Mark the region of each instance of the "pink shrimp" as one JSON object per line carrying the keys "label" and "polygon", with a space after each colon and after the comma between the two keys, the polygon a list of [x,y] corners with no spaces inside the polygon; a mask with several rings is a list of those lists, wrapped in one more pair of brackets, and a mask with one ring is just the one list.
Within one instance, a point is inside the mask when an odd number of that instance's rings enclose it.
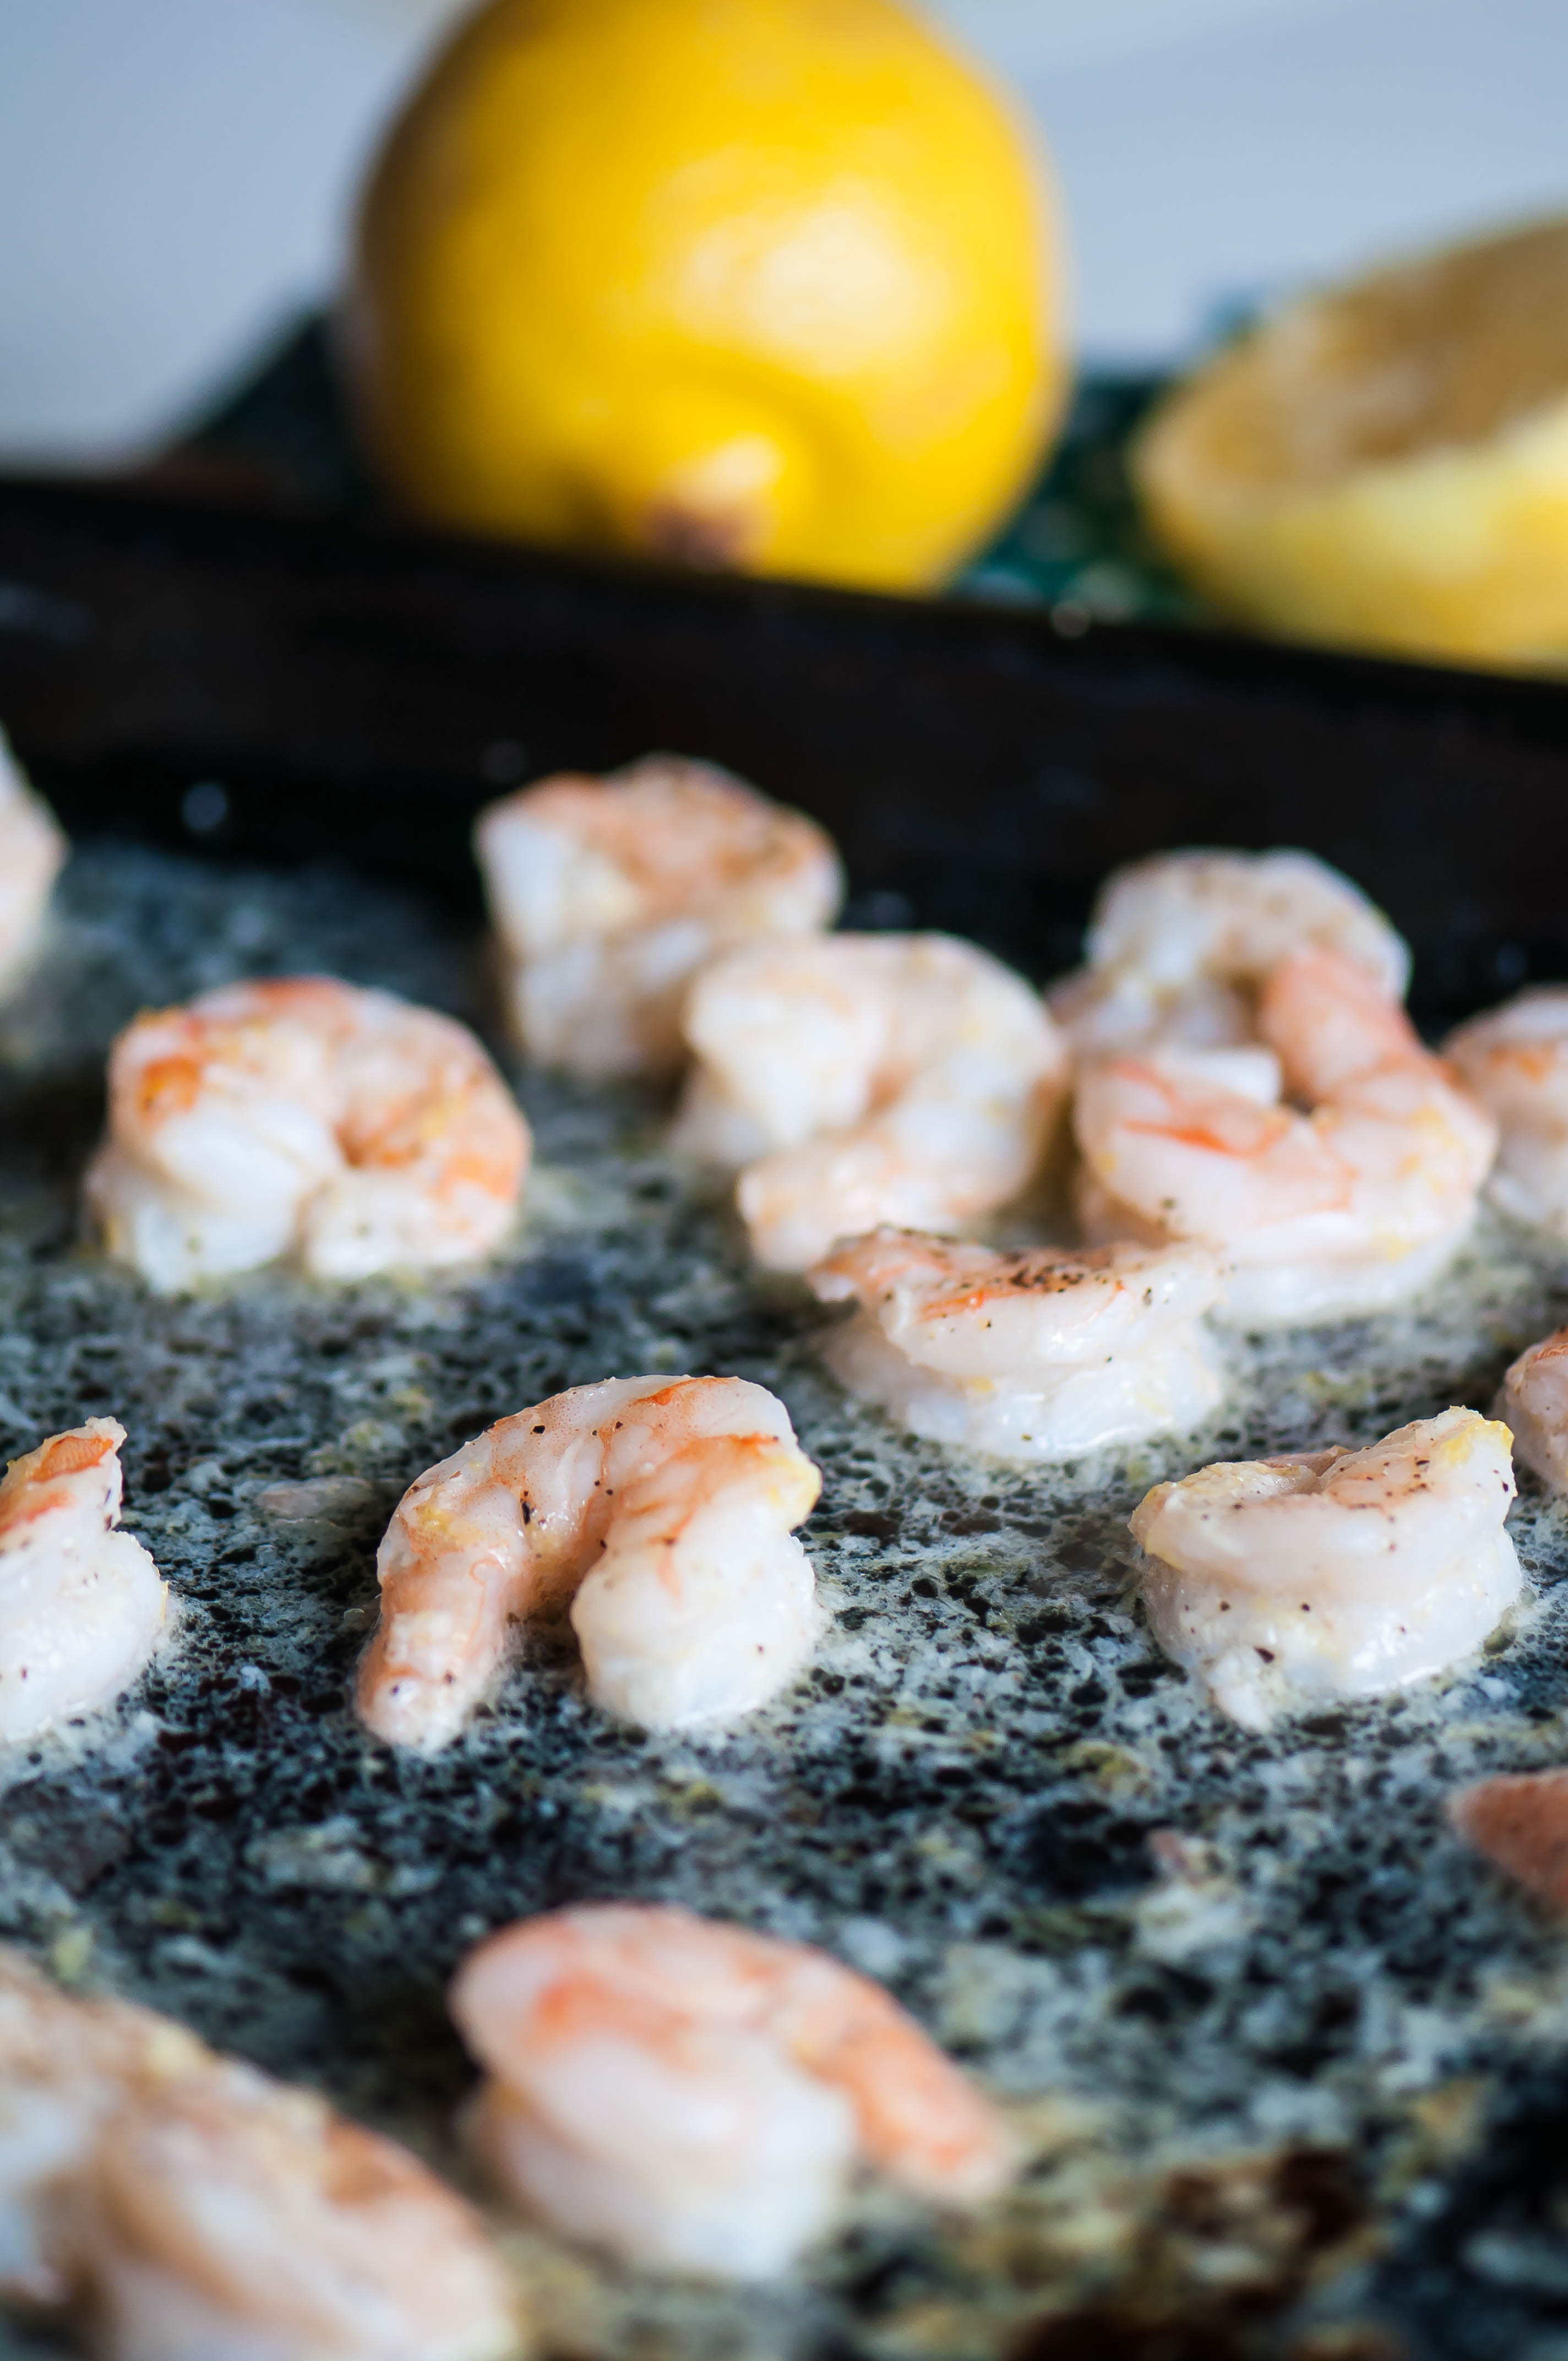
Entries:
{"label": "pink shrimp", "polygon": [[843,895],[842,873],[835,849],[819,827],[712,765],[658,754],[603,779],[566,774],[545,779],[490,807],[478,822],[475,839],[495,925],[510,966],[510,1006],[518,1037],[533,1058],[589,1078],[672,1071],[686,1055],[679,1027],[686,991],[696,970],[720,952],[752,938],[811,933],[830,924]]}
{"label": "pink shrimp", "polygon": [[1488,1192],[1501,1210],[1519,1220],[1568,1235],[1568,986],[1535,987],[1463,1026],[1450,1036],[1443,1049],[1469,1089],[1497,1120],[1501,1133],[1499,1151]]}
{"label": "pink shrimp", "polygon": [[1528,1348],[1511,1364],[1505,1376],[1499,1411],[1513,1431],[1516,1456],[1557,1489],[1568,1489],[1568,1328],[1563,1328]]}
{"label": "pink shrimp", "polygon": [[79,2186],[106,2119],[126,2098],[161,2074],[197,2071],[208,2055],[193,2036],[153,2013],[114,1999],[75,1999],[47,1982],[18,1952],[0,1947],[0,2299],[60,2307],[71,2293],[73,2269],[62,2233],[70,2199]]}
{"label": "pink shrimp", "polygon": [[110,1059],[110,1136],[87,1176],[86,1195],[113,1254],[136,1265],[155,1287],[170,1290],[294,1253],[315,1276],[347,1280],[393,1267],[433,1267],[476,1258],[494,1248],[514,1218],[530,1158],[529,1128],[495,1067],[467,1028],[438,1014],[331,979],[306,978],[230,984],[178,1008],[141,1016],[117,1039]]}
{"label": "pink shrimp", "polygon": [[737,1378],[650,1376],[576,1388],[502,1421],[417,1480],[404,1496],[379,1550],[382,1618],[358,1676],[359,1713],[388,1741],[432,1752],[450,1742],[506,1664],[512,1625],[569,1606],[594,1697],[611,1710],[652,1728],[737,1716],[767,1699],[799,1671],[818,1627],[810,1561],[790,1533],[815,1504],[821,1478],[796,1445],[785,1409],[762,1387]]}
{"label": "pink shrimp", "polygon": [[1409,1423],[1365,1449],[1284,1455],[1255,1462],[1218,1463],[1153,1488],[1135,1510],[1130,1528],[1146,1555],[1142,1586],[1151,1625],[1168,1653],[1201,1675],[1220,1708],[1250,1728],[1328,1697],[1372,1696],[1432,1675],[1479,1647],[1519,1592],[1521,1569],[1504,1524],[1514,1495],[1508,1428],[1453,1407],[1435,1418]]}
{"label": "pink shrimp", "polygon": [[116,1421],[100,1418],[51,1438],[11,1464],[0,1487],[0,1741],[25,1740],[60,1719],[106,1704],[129,1686],[148,1660],[166,1620],[167,1590],[149,1554],[131,1535],[116,1531],[123,1492],[118,1451],[126,1435]]}
{"label": "pink shrimp", "polygon": [[1189,1052],[1116,1058],[1088,1066],[1080,1082],[1075,1129],[1085,1160],[1084,1214],[1093,1235],[1199,1238],[1223,1251],[1231,1262],[1230,1313],[1254,1323],[1329,1318],[1380,1307],[1414,1291],[1446,1264],[1467,1234],[1496,1146],[1496,1124],[1420,1042],[1403,1012],[1358,963],[1330,949],[1296,952],[1271,973],[1259,1003],[1259,1031],[1280,1060],[1287,1089],[1312,1110],[1267,1104],[1205,1076],[1202,1060]]}
{"label": "pink shrimp", "polygon": [[0,1952],[0,2295],[88,2313],[105,2361],[499,2361],[518,2352],[521,2323],[510,2276],[476,2214],[407,2151],[338,2116],[319,2098],[217,2056],[171,2021],[115,2000],[82,2001],[57,1991],[14,1953]]}
{"label": "pink shrimp", "polygon": [[921,1233],[883,1229],[845,1243],[806,1276],[821,1301],[854,1300],[857,1314],[825,1338],[824,1357],[849,1389],[878,1403],[912,1432],[1004,1457],[1043,1461],[1194,1423],[1219,1401],[1223,1374],[1201,1318],[1223,1293],[1223,1273],[1213,1254],[1193,1246],[1030,1248],[1010,1254]]}
{"label": "pink shrimp", "polygon": [[407,2150],[339,2116],[313,2092],[285,2087],[235,2061],[212,2060],[202,2073],[161,2081],[105,2121],[82,2185],[75,2238],[77,2269],[87,2281],[113,2361],[210,2361],[228,2353],[264,2361],[498,2361],[519,2353],[520,2323],[507,2269],[472,2211]]}
{"label": "pink shrimp", "polygon": [[563,2230],[656,2267],[743,2278],[771,2275],[832,2223],[857,2158],[927,2200],[966,2206],[988,2196],[1005,2180],[1013,2162],[1006,2133],[992,2109],[881,1988],[820,1951],[705,1919],[679,1908],[610,1904],[573,1907],[502,1930],[473,1952],[455,1978],[450,2004],[461,2033],[489,2075],[470,2119],[471,2133],[498,2178],[521,2205]]}
{"label": "pink shrimp", "polygon": [[736,1200],[759,1259],[773,1269],[805,1270],[839,1239],[887,1224],[951,1231],[1022,1192],[1040,1166],[1066,1098],[1066,1052],[1038,996],[1024,980],[976,946],[938,934],[845,935],[756,945],[718,961],[698,978],[687,1007],[686,1033],[696,1057],[674,1137],[684,1151],[740,1170]]}
{"label": "pink shrimp", "polygon": [[1409,975],[1409,951],[1386,917],[1350,881],[1309,853],[1287,849],[1256,853],[1197,850],[1160,853],[1113,873],[1098,896],[1088,931],[1085,966],[1052,987],[1047,1001],[1080,1057],[1154,1046],[1228,1047],[1251,1041],[1256,988],[1275,967],[1298,950],[1322,947],[1357,963],[1390,1001],[1402,995]]}

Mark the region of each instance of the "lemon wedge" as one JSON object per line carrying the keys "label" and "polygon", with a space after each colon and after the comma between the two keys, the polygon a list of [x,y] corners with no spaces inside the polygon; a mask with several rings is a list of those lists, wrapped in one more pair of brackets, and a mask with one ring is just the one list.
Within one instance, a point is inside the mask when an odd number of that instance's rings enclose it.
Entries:
{"label": "lemon wedge", "polygon": [[1561,666],[1568,662],[1568,219],[1554,219],[1397,266],[1285,308],[1197,373],[1159,406],[1134,446],[1133,475],[1155,536],[1191,580],[1223,609],[1272,631],[1348,646],[1498,666]]}

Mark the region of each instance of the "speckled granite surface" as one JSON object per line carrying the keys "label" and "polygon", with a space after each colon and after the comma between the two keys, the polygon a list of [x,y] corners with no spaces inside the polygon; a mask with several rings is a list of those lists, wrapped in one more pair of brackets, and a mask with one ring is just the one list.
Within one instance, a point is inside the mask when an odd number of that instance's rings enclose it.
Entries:
{"label": "speckled granite surface", "polygon": [[[816,1365],[804,1291],[751,1279],[729,1217],[662,1156],[653,1106],[523,1081],[540,1166],[515,1253],[479,1276],[329,1292],[270,1273],[187,1301],[159,1301],[79,1242],[73,1190],[99,1119],[102,1051],[133,1010],[240,973],[327,968],[483,1020],[478,946],[405,895],[325,872],[253,877],[122,846],[78,854],[43,962],[0,1017],[0,1453],[96,1411],[126,1422],[128,1516],[181,1602],[169,1645],[117,1713],[0,1759],[0,1933],[32,1947],[69,1981],[127,1991],[411,2138],[451,2169],[446,2120],[469,2075],[440,2004],[444,1974],[473,1938],[516,1915],[586,1894],[672,1897],[829,1946],[889,1982],[1018,2111],[1036,2159],[1016,2194],[975,2225],[946,2228],[877,2199],[798,2279],[740,2295],[637,2280],[523,2235],[546,2351],[566,2356],[1029,2356],[1032,2361],[1212,2361],[1255,2353],[1343,2361],[1402,2352],[1565,2361],[1568,2310],[1568,1949],[1443,1833],[1442,1792],[1476,1771],[1568,1757],[1567,1515],[1527,1487],[1515,1528],[1535,1595],[1481,1661],[1445,1684],[1252,1737],[1222,1723],[1152,1646],[1128,1594],[1127,1512],[1148,1483],[1214,1457],[1376,1434],[1453,1400],[1485,1405],[1510,1351],[1565,1316],[1568,1278],[1526,1241],[1488,1229],[1460,1270],[1412,1314],[1235,1349],[1235,1402],[1193,1438],[1042,1476],[942,1455],[849,1406]],[[648,1739],[589,1710],[568,1653],[536,1648],[468,1739],[432,1765],[392,1757],[351,1719],[345,1685],[372,1614],[374,1542],[402,1484],[497,1415],[590,1378],[656,1369],[738,1372],[776,1387],[827,1479],[806,1537],[834,1621],[809,1679],[727,1737]],[[16,2326],[0,2352],[51,2352]]]}

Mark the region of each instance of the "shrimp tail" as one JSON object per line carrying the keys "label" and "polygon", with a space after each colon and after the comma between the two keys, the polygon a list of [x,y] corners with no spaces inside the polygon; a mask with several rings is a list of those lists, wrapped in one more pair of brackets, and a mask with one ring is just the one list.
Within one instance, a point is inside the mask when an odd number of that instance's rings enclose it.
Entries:
{"label": "shrimp tail", "polygon": [[382,1595],[381,1618],[360,1665],[357,1680],[357,1708],[367,1728],[389,1743],[431,1755],[453,1742],[473,1711],[492,1691],[506,1664],[526,1561],[522,1537],[493,1532],[481,1554],[426,1554],[419,1548],[419,1508],[429,1499],[428,1479],[422,1479],[405,1497],[381,1545],[377,1563]]}

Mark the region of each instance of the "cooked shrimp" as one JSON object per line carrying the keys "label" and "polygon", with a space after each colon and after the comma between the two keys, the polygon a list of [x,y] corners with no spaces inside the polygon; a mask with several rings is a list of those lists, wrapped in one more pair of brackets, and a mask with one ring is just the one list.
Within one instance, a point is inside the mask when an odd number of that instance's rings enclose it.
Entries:
{"label": "cooked shrimp", "polygon": [[66,857],[67,844],[47,807],[30,789],[4,736],[0,730],[0,982],[9,977],[27,957],[38,936],[54,881]]}
{"label": "cooked shrimp", "polygon": [[533,1058],[588,1078],[672,1071],[685,1057],[679,1022],[691,976],[713,956],[751,938],[810,933],[830,925],[842,899],[843,875],[833,843],[815,823],[708,764],[661,754],[602,780],[568,774],[544,780],[490,807],[477,822],[476,846],[498,935],[510,967],[510,1008],[518,1037]]}
{"label": "cooked shrimp", "polygon": [[1457,1791],[1449,1800],[1448,1816],[1453,1828],[1468,1843],[1556,1913],[1568,1912],[1568,1768],[1491,1777]]}
{"label": "cooked shrimp", "polygon": [[450,1742],[505,1666],[511,1625],[569,1607],[592,1696],[609,1710],[650,1728],[674,1728],[744,1714],[787,1684],[808,1656],[818,1629],[811,1564],[790,1532],[812,1510],[821,1478],[796,1445],[784,1407],[762,1387],[738,1378],[643,1377],[576,1388],[502,1421],[418,1479],[404,1495],[378,1555],[382,1617],[358,1675],[359,1713],[387,1741],[433,1752]]}
{"label": "cooked shrimp", "polygon": [[116,1039],[109,1064],[109,1137],[87,1175],[86,1196],[112,1254],[134,1264],[155,1287],[170,1291],[293,1254],[314,1277],[349,1281],[390,1268],[428,1268],[474,1259],[495,1247],[516,1214],[531,1151],[529,1128],[498,1072],[475,1038],[457,1022],[383,994],[326,978],[233,983],[171,1010],[142,1015]]}
{"label": "cooked shrimp", "polygon": [[835,936],[755,946],[718,961],[699,977],[687,1005],[686,1036],[698,1059],[675,1130],[676,1146],[716,1163],[741,1168],[736,1197],[759,1259],[773,1269],[805,1270],[837,1241],[886,1222],[945,1232],[1016,1196],[1038,1168],[1066,1093],[1066,1054],[1038,996],[1014,973],[974,946],[939,934]]}
{"label": "cooked shrimp", "polygon": [[74,2000],[46,1982],[18,1953],[0,1948],[0,2300],[60,2307],[72,2292],[73,2267],[67,2242],[68,2213],[107,2116],[132,2092],[163,2075],[196,2070],[209,2055],[193,2037],[155,2014],[115,2000]]}
{"label": "cooked shrimp", "polygon": [[1378,981],[1387,997],[1402,998],[1410,973],[1408,948],[1381,911],[1346,877],[1310,853],[1290,849],[1259,852],[1197,850],[1158,854],[1114,872],[1099,895],[1087,939],[1088,963],[1096,968],[1135,968],[1160,984],[1179,985],[1206,976],[1224,982],[1257,983],[1291,953],[1309,947],[1331,950],[1347,957]]}
{"label": "cooked shrimp", "polygon": [[519,2350],[520,2324],[510,2278],[477,2216],[407,2151],[338,2117],[318,2098],[218,2057],[171,2022],[117,2002],[77,2002],[54,1990],[14,1954],[0,1954],[0,2294],[84,2312],[104,2361],[499,2361]]}
{"label": "cooked shrimp", "polygon": [[1506,1374],[1498,1408],[1514,1433],[1515,1455],[1552,1487],[1568,1490],[1568,1331],[1565,1327],[1530,1347],[1513,1362]]}
{"label": "cooked shrimp", "polygon": [[1080,1055],[1163,1042],[1205,1049],[1245,1042],[1253,1035],[1253,995],[1266,975],[1295,950],[1315,948],[1334,951],[1366,972],[1388,999],[1401,999],[1410,973],[1409,950],[1387,919],[1348,879],[1310,854],[1291,850],[1256,853],[1192,851],[1157,855],[1113,873],[1098,898],[1086,939],[1086,966],[1052,989],[1049,1005]]}
{"label": "cooked shrimp", "polygon": [[1075,1123],[1087,1170],[1080,1207],[1091,1236],[1197,1238],[1222,1250],[1233,1267],[1227,1300],[1230,1315],[1254,1323],[1320,1320],[1380,1308],[1414,1291],[1444,1267],[1467,1235],[1496,1144],[1494,1122],[1421,1046],[1403,1012],[1362,969],[1332,950],[1296,952],[1267,979],[1257,1015],[1265,1044],[1280,1058],[1286,1086],[1313,1111],[1267,1104],[1211,1076],[1202,1059],[1164,1049],[1091,1062],[1080,1076]]}
{"label": "cooked shrimp", "polygon": [[860,1309],[823,1342],[824,1357],[849,1389],[874,1401],[915,1433],[1003,1457],[1043,1461],[1194,1423],[1219,1401],[1224,1385],[1217,1357],[1199,1323],[1223,1290],[1218,1258],[1201,1247],[1117,1246],[1086,1250],[1039,1248],[1003,1253],[925,1234],[884,1228],[842,1245],[806,1276],[821,1301],[855,1300]]}
{"label": "cooked shrimp", "polygon": [[1435,1418],[1409,1423],[1369,1448],[1287,1455],[1250,1463],[1220,1463],[1149,1491],[1130,1523],[1147,1558],[1142,1583],[1150,1624],[1168,1653],[1203,1679],[1216,1705],[1245,1727],[1265,1728],[1278,1711],[1303,1708],[1328,1697],[1366,1697],[1439,1672],[1481,1644],[1518,1593],[1522,1576],[1504,1524],[1514,1492],[1508,1429],[1465,1409],[1450,1409]]}
{"label": "cooked shrimp", "polygon": [[996,2191],[1012,2169],[1007,2137],[994,2112],[885,1992],[822,1952],[664,1906],[580,1905],[513,1926],[482,1943],[457,1971],[449,2000],[457,2026],[488,2074],[468,2128],[494,2174],[526,2212],[638,2263],[727,2278],[769,2277],[831,2224],[858,2159],[929,2201],[967,2206]]}
{"label": "cooked shrimp", "polygon": [[166,1619],[167,1591],[150,1554],[130,1535],[117,1531],[124,1483],[117,1452],[126,1434],[114,1419],[96,1418],[49,1440],[11,1464],[0,1486],[0,1741],[27,1740],[58,1720],[109,1703],[132,1683],[149,1658]]}
{"label": "cooked shrimp", "polygon": [[1568,1235],[1568,985],[1528,990],[1496,1010],[1458,1027],[1443,1047],[1466,1086],[1497,1121],[1502,1137],[1487,1194],[1513,1218]]}
{"label": "cooked shrimp", "polygon": [[519,2351],[520,2323],[505,2268],[476,2215],[407,2150],[338,2116],[314,2093],[281,2086],[238,2062],[213,2060],[204,2073],[165,2082],[112,2115],[104,2126],[84,2184],[76,2250],[112,2361],[498,2361]]}

